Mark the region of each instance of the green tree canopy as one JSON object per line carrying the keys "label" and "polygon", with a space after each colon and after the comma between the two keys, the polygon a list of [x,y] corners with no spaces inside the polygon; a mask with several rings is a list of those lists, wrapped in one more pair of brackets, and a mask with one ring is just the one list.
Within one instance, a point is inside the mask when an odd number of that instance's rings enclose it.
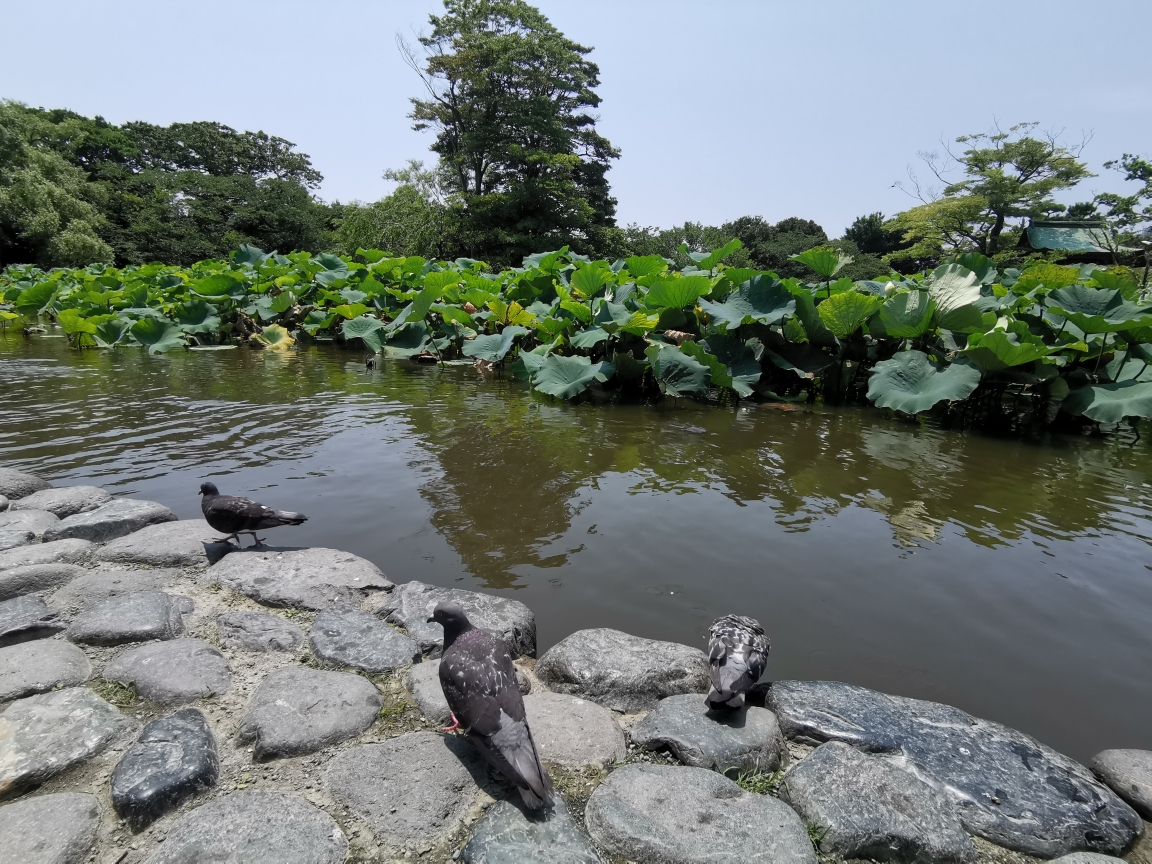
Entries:
{"label": "green tree canopy", "polygon": [[448,183],[460,210],[458,244],[473,257],[500,263],[518,263],[527,254],[564,245],[586,253],[603,247],[614,224],[615,201],[610,195],[605,173],[619,153],[595,128],[595,118],[588,110],[600,105],[598,67],[586,59],[591,50],[566,38],[537,9],[520,0],[445,0],[445,14],[430,16],[431,32],[419,39],[424,58],[401,42],[402,51],[425,84],[426,98],[412,99],[414,129],[435,131],[436,137],[431,149],[439,155]]}

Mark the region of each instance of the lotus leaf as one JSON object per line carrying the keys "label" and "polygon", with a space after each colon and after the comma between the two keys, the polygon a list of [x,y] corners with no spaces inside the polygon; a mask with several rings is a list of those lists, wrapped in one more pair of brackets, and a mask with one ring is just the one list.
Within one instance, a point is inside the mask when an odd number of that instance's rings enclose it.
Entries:
{"label": "lotus leaf", "polygon": [[43,282],[24,289],[16,298],[14,304],[16,311],[22,316],[28,318],[34,318],[48,306],[56,292],[56,285],[49,282]]}
{"label": "lotus leaf", "polygon": [[132,323],[119,317],[104,321],[96,326],[96,332],[92,335],[98,346],[103,347],[111,347],[123,341],[127,337]]}
{"label": "lotus leaf", "polygon": [[599,343],[610,339],[609,334],[604,330],[598,327],[594,327],[587,330],[582,331],[572,336],[570,342],[574,348],[583,349],[590,348]]}
{"label": "lotus leaf", "polygon": [[698,258],[694,255],[692,256],[699,268],[703,270],[713,270],[722,260],[741,248],[743,245],[739,239],[733,239],[720,248]]}
{"label": "lotus leaf", "polygon": [[801,287],[793,293],[796,305],[796,315],[802,323],[806,335],[809,342],[816,346],[831,347],[836,345],[836,339],[826,326],[817,311],[814,296],[805,288]]}
{"label": "lotus leaf", "polygon": [[858,330],[863,324],[883,303],[883,299],[874,295],[864,294],[854,290],[835,295],[825,300],[816,308],[821,319],[830,332],[839,339],[846,339]]}
{"label": "lotus leaf", "polygon": [[370,307],[361,303],[343,304],[335,307],[331,310],[338,315],[346,319],[352,319],[360,316],[370,311]]}
{"label": "lotus leaf", "polygon": [[269,308],[274,312],[281,314],[291,309],[296,304],[297,299],[294,293],[289,290],[283,290],[280,294],[273,298]]}
{"label": "lotus leaf", "polygon": [[96,333],[97,327],[96,323],[82,316],[79,310],[73,309],[66,309],[57,314],[57,320],[66,334],[71,335],[87,334],[92,335]]}
{"label": "lotus leaf", "polygon": [[221,324],[221,319],[212,305],[197,297],[174,308],[173,313],[176,321],[185,333],[212,333],[217,331]]}
{"label": "lotus leaf", "polygon": [[606,270],[593,266],[581,266],[572,273],[570,281],[570,286],[575,293],[586,298],[595,295],[610,280],[613,275],[610,270]]}
{"label": "lotus leaf", "polygon": [[528,330],[521,326],[512,325],[507,327],[499,334],[479,336],[463,344],[462,353],[466,356],[494,363],[502,361],[511,348],[516,337],[526,334]]}
{"label": "lotus leaf", "polygon": [[605,362],[592,363],[588,358],[580,356],[565,357],[553,354],[546,357],[533,377],[533,386],[543,393],[565,399],[573,398],[581,393],[594,381],[606,381],[615,371],[611,363]]}
{"label": "lotus leaf", "polygon": [[996,329],[984,334],[974,334],[969,338],[968,347],[961,353],[984,371],[996,371],[1033,362],[1060,349],[1045,345],[1042,339],[1028,335],[1010,333],[1000,329]]}
{"label": "lotus leaf", "polygon": [[736,391],[739,396],[748,398],[752,393],[752,386],[760,380],[761,368],[753,350],[748,344],[724,335],[711,335],[703,341],[709,352],[717,358],[725,367],[725,377],[729,380],[718,380],[713,371],[712,382],[720,386],[726,386]]}
{"label": "lotus leaf", "polygon": [[283,351],[288,349],[296,342],[286,329],[278,325],[273,324],[263,328],[262,332],[254,336],[254,339],[271,349],[277,351]]}
{"label": "lotus leaf", "polygon": [[636,256],[626,259],[625,264],[629,272],[634,278],[638,278],[649,275],[659,273],[667,268],[667,261],[660,255]]}
{"label": "lotus leaf", "polygon": [[978,282],[982,284],[990,284],[996,281],[997,272],[994,262],[989,258],[977,252],[968,252],[957,256],[956,263],[974,273]]}
{"label": "lotus leaf", "polygon": [[979,385],[981,376],[978,369],[964,361],[959,361],[947,366],[933,362],[921,351],[912,350],[899,353],[891,359],[877,363],[870,378],[867,396],[874,404],[910,414],[928,410],[943,400],[955,401],[967,398]]}
{"label": "lotus leaf", "polygon": [[711,280],[705,276],[665,277],[657,280],[650,288],[644,299],[644,304],[653,309],[680,309],[694,304],[698,298],[708,293],[711,287]]}
{"label": "lotus leaf", "polygon": [[927,283],[929,294],[935,305],[935,322],[938,327],[960,333],[977,332],[986,329],[982,311],[976,304],[982,297],[979,280],[972,271],[958,264],[947,264],[936,269]]}
{"label": "lotus leaf", "polygon": [[384,323],[376,318],[367,315],[346,320],[342,324],[342,331],[345,339],[360,338],[371,351],[378,352],[382,349],[384,339],[386,335]]}
{"label": "lotus leaf", "polygon": [[804,264],[825,279],[829,279],[845,266],[854,260],[849,256],[843,255],[828,247],[816,247],[797,255],[791,256],[790,260]]}
{"label": "lotus leaf", "polygon": [[404,359],[424,352],[431,345],[427,324],[422,320],[406,323],[390,332],[383,346],[383,351],[386,357]]}
{"label": "lotus leaf", "polygon": [[1140,328],[1152,325],[1152,307],[1144,306],[1125,300],[1119,290],[1095,289],[1079,284],[1049,292],[1049,312],[1062,316],[1088,334],[1110,333]]}
{"label": "lotus leaf", "polygon": [[151,317],[146,317],[138,319],[130,328],[131,335],[141,344],[146,346],[149,353],[153,354],[162,353],[177,347],[182,347],[186,344],[183,331],[176,325],[168,321]]}
{"label": "lotus leaf", "polygon": [[663,393],[676,397],[690,393],[706,392],[709,386],[710,376],[709,368],[672,345],[654,345],[645,352],[652,368],[653,374]]}
{"label": "lotus leaf", "polygon": [[713,325],[722,330],[734,329],[745,323],[777,324],[796,311],[797,301],[790,291],[778,280],[767,274],[753,278],[731,293],[723,304],[704,300],[700,300],[700,307],[709,314]]}
{"label": "lotus leaf", "polygon": [[1097,422],[1116,423],[1127,417],[1152,417],[1152,382],[1131,379],[1113,383],[1093,385],[1071,391],[1061,405],[1061,409],[1074,416],[1085,416]]}
{"label": "lotus leaf", "polygon": [[903,339],[916,338],[924,334],[930,326],[934,309],[934,302],[927,293],[915,290],[898,293],[888,299],[880,309],[879,318],[886,335],[892,338]]}
{"label": "lotus leaf", "polygon": [[791,372],[801,379],[808,380],[814,379],[817,374],[835,362],[834,358],[809,345],[783,345],[778,352],[766,349],[763,355],[778,368]]}
{"label": "lotus leaf", "polygon": [[647,367],[646,363],[637,360],[632,354],[625,352],[616,352],[613,356],[613,364],[615,368],[615,377],[621,382],[632,382],[641,380]]}
{"label": "lotus leaf", "polygon": [[194,293],[208,297],[240,297],[245,293],[243,283],[231,276],[224,274],[218,274],[196,280],[190,284],[190,288]]}
{"label": "lotus leaf", "polygon": [[241,244],[238,250],[234,251],[231,256],[232,261],[239,265],[244,265],[255,266],[272,256],[255,247],[248,244]]}

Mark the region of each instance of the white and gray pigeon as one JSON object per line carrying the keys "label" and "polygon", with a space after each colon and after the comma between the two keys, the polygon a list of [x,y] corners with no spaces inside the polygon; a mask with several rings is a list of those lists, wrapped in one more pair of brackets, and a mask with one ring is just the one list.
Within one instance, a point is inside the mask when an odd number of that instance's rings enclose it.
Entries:
{"label": "white and gray pigeon", "polygon": [[204,482],[200,488],[202,514],[210,527],[227,535],[215,542],[226,542],[234,538],[239,546],[238,533],[248,533],[254,538],[254,546],[260,546],[263,540],[257,536],[256,531],[286,525],[299,525],[308,520],[303,513],[276,510],[243,497],[221,495],[214,483]]}
{"label": "white and gray pigeon", "polygon": [[452,715],[453,725],[443,731],[461,728],[487,761],[516,787],[528,807],[534,809],[551,805],[554,795],[553,784],[538,755],[527,721],[523,699],[518,686],[511,654],[504,640],[472,626],[460,605],[447,601],[437,604],[428,623],[440,623],[444,629],[444,650],[439,668],[441,686]]}
{"label": "white and gray pigeon", "polygon": [[765,669],[770,643],[763,628],[757,620],[741,615],[725,615],[713,622],[709,629],[709,671],[711,687],[705,701],[708,708],[715,709],[723,707],[739,708],[744,706],[746,694],[759,680]]}

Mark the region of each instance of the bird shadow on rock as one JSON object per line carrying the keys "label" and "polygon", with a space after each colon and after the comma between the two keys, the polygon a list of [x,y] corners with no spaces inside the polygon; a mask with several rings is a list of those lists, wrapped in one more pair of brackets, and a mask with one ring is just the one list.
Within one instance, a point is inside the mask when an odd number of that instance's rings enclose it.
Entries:
{"label": "bird shadow on rock", "polygon": [[[447,748],[462,764],[470,774],[475,785],[497,801],[505,800],[519,808],[522,804],[522,798],[516,787],[499,774],[496,769],[490,766],[476,746],[466,736],[449,733],[441,733]],[[526,809],[525,813],[534,812]]]}
{"label": "bird shadow on rock", "polygon": [[209,565],[213,565],[222,559],[228,554],[237,550],[236,546],[229,542],[217,542],[203,541],[202,543]]}
{"label": "bird shadow on rock", "polygon": [[265,543],[258,546],[254,545],[247,545],[242,547],[238,547],[229,543],[232,552],[249,552],[286,553],[306,550],[312,547],[302,546],[289,546],[273,545]]}
{"label": "bird shadow on rock", "polygon": [[747,707],[742,708],[726,708],[710,709],[706,711],[706,717],[716,723],[731,728],[737,729],[746,727],[747,717]]}

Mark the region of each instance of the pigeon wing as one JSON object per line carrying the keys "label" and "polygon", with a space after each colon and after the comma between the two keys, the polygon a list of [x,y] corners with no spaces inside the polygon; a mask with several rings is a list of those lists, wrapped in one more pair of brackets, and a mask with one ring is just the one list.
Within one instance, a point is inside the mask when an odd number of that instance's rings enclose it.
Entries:
{"label": "pigeon wing", "polygon": [[202,509],[206,520],[213,529],[230,533],[238,531],[256,530],[274,527],[285,524],[298,524],[306,519],[302,514],[279,511],[243,497],[218,495],[204,501]]}

